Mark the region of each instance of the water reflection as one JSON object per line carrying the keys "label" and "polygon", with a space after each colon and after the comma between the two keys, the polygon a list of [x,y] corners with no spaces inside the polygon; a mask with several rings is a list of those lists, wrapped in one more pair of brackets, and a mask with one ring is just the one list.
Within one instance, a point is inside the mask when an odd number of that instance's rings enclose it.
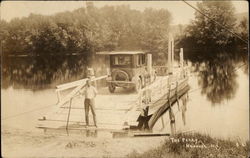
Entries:
{"label": "water reflection", "polygon": [[[237,68],[237,66],[241,65],[245,63],[246,64],[247,57],[247,53],[244,54],[240,53],[236,53],[220,52],[213,56],[205,56],[202,58],[193,59],[193,65],[196,72],[198,72],[198,83],[201,89],[201,93],[207,97],[207,98],[213,105],[222,103],[225,101],[232,99],[235,95],[238,88],[238,83],[236,82],[237,72],[236,74]],[[247,73],[248,69],[246,65],[245,71],[244,69],[245,73]]]}
{"label": "water reflection", "polygon": [[106,70],[107,66],[105,64],[106,61],[105,56],[97,56],[92,59],[88,59],[91,57],[87,57],[86,54],[74,55],[58,55],[50,56],[52,55],[35,56],[3,56],[2,71],[2,88],[7,88],[11,86],[15,89],[20,89],[22,88],[27,89],[38,90],[42,88],[49,88],[62,83],[74,81],[87,77],[87,67],[91,67],[95,69],[95,76],[101,76],[107,73]]}
{"label": "water reflection", "polygon": [[86,137],[97,137],[97,130],[86,130]]}
{"label": "water reflection", "polygon": [[[97,138],[98,137],[98,133],[97,129],[86,129],[84,130],[79,130],[79,132],[82,136],[86,137]],[[76,131],[72,132],[73,130],[68,129],[64,130],[66,131],[67,136],[69,136],[75,132],[76,134]]]}
{"label": "water reflection", "polygon": [[181,102],[182,100],[181,108],[182,118],[183,123],[184,127],[186,124],[186,118],[187,104],[188,94],[186,93],[183,97],[182,95]]}
{"label": "water reflection", "polygon": [[86,65],[86,61],[84,57],[74,56],[67,57],[61,56],[40,56],[36,57],[4,57],[3,61],[2,76],[3,76],[2,80],[2,84],[3,88],[7,88],[12,85],[15,88],[24,88],[33,89],[46,87],[53,82],[60,83],[64,81],[70,80],[78,78],[82,78],[85,74]]}

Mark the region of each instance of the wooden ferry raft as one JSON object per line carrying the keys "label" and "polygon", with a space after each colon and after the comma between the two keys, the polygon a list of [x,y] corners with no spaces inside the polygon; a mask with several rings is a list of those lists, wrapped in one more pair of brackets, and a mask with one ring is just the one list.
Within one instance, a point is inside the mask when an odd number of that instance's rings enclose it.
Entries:
{"label": "wooden ferry raft", "polygon": [[[143,109],[148,108],[148,115],[152,115],[148,122],[149,128],[153,128],[154,124],[158,119],[169,107],[169,105],[174,104],[183,95],[187,92],[189,88],[188,84],[187,67],[182,68],[176,68],[173,74],[165,76],[157,76],[156,81],[140,90],[138,93],[129,93],[122,89],[117,90],[115,94],[110,94],[107,87],[98,88],[99,93],[95,100],[97,121],[99,129],[123,129],[137,126],[139,122],[137,121],[140,115],[143,114]],[[38,120],[38,127],[43,128],[67,128],[73,125],[74,129],[78,129],[85,128],[84,97],[79,96],[78,93],[85,85],[86,79],[81,80],[70,83],[57,86],[58,102],[53,108],[53,110]],[[95,81],[107,78],[107,75],[91,79]],[[93,124],[91,112],[89,114],[90,120],[90,124]]]}

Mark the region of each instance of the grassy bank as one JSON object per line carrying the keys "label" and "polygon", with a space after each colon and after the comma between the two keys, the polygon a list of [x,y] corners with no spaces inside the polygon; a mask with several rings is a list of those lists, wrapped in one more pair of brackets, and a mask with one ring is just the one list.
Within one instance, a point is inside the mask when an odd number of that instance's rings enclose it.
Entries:
{"label": "grassy bank", "polygon": [[249,141],[243,143],[235,140],[226,139],[228,140],[212,138],[211,136],[194,133],[196,134],[179,134],[166,140],[162,145],[156,148],[150,150],[141,154],[140,154],[135,151],[126,156],[129,158],[146,158],[144,157],[153,158],[166,158],[164,157],[171,158],[245,158],[250,156],[250,145]]}

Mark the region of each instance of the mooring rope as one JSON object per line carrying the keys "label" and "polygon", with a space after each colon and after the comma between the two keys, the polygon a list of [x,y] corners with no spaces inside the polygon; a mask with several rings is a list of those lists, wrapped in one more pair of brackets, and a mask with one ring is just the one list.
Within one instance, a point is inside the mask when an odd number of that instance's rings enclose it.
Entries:
{"label": "mooring rope", "polygon": [[21,113],[14,115],[3,118],[1,118],[1,120],[5,120],[20,116],[25,114],[37,111],[47,108],[51,107],[56,104],[52,104],[50,105],[44,106],[40,108],[35,109]]}

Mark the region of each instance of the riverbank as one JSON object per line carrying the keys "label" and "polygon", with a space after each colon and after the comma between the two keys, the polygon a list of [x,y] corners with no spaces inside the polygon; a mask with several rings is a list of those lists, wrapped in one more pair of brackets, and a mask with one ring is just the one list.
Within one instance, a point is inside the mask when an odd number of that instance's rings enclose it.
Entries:
{"label": "riverbank", "polygon": [[172,158],[246,158],[250,156],[250,145],[249,141],[244,142],[237,140],[223,139],[213,138],[208,135],[204,135],[196,133],[194,134],[179,134],[173,137],[171,137],[167,140],[160,146],[140,154],[136,152],[131,153],[126,157],[131,158],[142,158],[146,157],[153,158],[161,158],[165,157]]}
{"label": "riverbank", "polygon": [[76,157],[117,157],[138,158],[142,158],[146,157],[151,158],[160,158],[162,157],[177,158],[246,158],[250,153],[250,145],[249,141],[245,142],[241,142],[236,140],[222,139],[213,138],[207,135],[195,134],[184,134],[186,135],[179,134],[174,137],[140,137],[142,138],[128,137],[114,138],[96,137],[92,136],[86,137],[83,133],[73,134],[72,133],[68,135],[64,132],[45,132],[47,133],[25,131],[17,129],[9,130],[4,129],[1,133],[2,137],[2,156],[5,157]]}
{"label": "riverbank", "polygon": [[11,130],[6,128],[1,131],[2,138],[1,142],[2,146],[2,156],[5,157],[124,157],[130,153],[134,152],[139,153],[143,153],[157,146],[161,145],[164,139],[161,139],[164,137],[136,138],[127,137],[117,138],[110,138],[104,137],[98,132],[98,137],[92,136],[95,134],[91,133],[89,137],[85,137],[84,132],[74,133],[70,133],[68,136],[66,132],[49,132],[43,133],[42,130],[39,132],[30,131],[26,131],[18,129],[13,129]]}

